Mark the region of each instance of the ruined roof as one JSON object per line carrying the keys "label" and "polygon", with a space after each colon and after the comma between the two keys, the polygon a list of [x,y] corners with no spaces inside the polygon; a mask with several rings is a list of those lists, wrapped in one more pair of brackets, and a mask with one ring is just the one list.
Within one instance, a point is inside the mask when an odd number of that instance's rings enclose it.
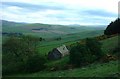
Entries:
{"label": "ruined roof", "polygon": [[63,56],[67,55],[68,53],[69,55],[69,51],[65,45],[63,45],[57,48],[57,49],[62,55]]}

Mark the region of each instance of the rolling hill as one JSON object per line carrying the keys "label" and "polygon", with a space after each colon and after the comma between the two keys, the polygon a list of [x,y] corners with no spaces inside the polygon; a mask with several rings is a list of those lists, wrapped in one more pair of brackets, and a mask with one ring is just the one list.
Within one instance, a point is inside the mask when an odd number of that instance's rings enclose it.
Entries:
{"label": "rolling hill", "polygon": [[[77,68],[69,70],[52,71],[42,71],[34,73],[28,74],[17,74],[9,76],[11,77],[50,77],[54,78],[59,77],[72,77],[70,78],[75,77],[97,77],[95,78],[102,77],[100,78],[105,77],[114,77],[114,78],[118,77],[119,73],[118,68],[119,65],[117,59],[116,61],[112,61],[105,63],[100,63],[96,62],[87,66],[85,66],[81,68]],[[115,43],[119,41],[117,40],[120,36],[115,36],[110,38],[109,38],[101,41],[102,45],[102,49],[103,51],[107,49],[109,50],[112,48],[110,47],[115,48],[117,44]],[[65,58],[47,63],[49,67],[50,65],[51,67],[55,66],[59,66],[61,67],[63,66],[69,61],[68,57],[65,57]],[[106,51],[105,53],[107,53]]]}
{"label": "rolling hill", "polygon": [[[75,42],[80,41],[80,39],[88,38],[89,37],[94,37],[103,34],[104,27],[96,26],[97,27],[87,26],[82,26],[76,27],[73,25],[69,26],[61,25],[54,25],[44,24],[36,23],[32,24],[24,23],[20,23],[5,21],[1,22],[3,23],[2,28],[3,26],[3,32],[13,32],[22,33],[26,35],[28,34],[36,36],[41,37],[41,36],[45,38],[53,38],[61,36],[62,39],[58,41],[56,40],[48,41],[44,41],[40,42],[38,49],[39,49],[39,53],[44,56],[51,50],[56,47],[60,46],[62,44],[69,45]],[[69,70],[65,70],[55,71],[54,72],[50,71],[42,71],[34,73],[28,74],[19,74],[11,75],[11,77],[110,77],[116,75],[117,72],[118,74],[118,61],[111,61],[107,63],[98,63],[96,62],[87,66],[81,68],[77,68]],[[102,50],[106,53],[108,53],[110,50],[115,48],[118,42],[116,41],[119,36],[114,36],[116,37],[109,38],[101,41],[102,45]],[[46,64],[48,67],[48,69],[54,66],[63,67],[69,61],[68,57],[66,57],[59,60],[53,61],[51,63],[49,60]]]}
{"label": "rolling hill", "polygon": [[2,31],[5,32],[15,32],[22,33],[26,35],[33,35],[41,37],[49,38],[50,37],[54,37],[66,35],[71,34],[82,32],[89,31],[102,30],[104,29],[103,25],[102,27],[98,25],[98,27],[96,26],[97,27],[93,26],[95,27],[89,26],[91,27],[87,26],[80,26],[80,25],[76,27],[76,25],[52,25],[48,24],[34,23],[33,24],[27,23],[20,23],[8,21],[2,20]]}

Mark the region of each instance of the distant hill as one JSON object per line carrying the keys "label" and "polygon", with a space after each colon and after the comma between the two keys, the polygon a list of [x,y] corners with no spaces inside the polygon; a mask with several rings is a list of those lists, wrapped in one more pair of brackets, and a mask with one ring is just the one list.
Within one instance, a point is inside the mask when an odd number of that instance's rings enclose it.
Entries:
{"label": "distant hill", "polygon": [[21,26],[27,24],[25,23],[19,23],[10,21],[2,20],[1,19],[2,23],[2,26],[7,27],[11,27],[15,26],[13,27],[17,26]]}
{"label": "distant hill", "polygon": [[2,31],[5,32],[17,32],[25,34],[29,35],[27,34],[33,35],[45,37],[52,37],[65,35],[70,34],[82,32],[88,31],[103,30],[104,30],[104,26],[99,26],[98,24],[98,28],[96,24],[96,27],[88,26],[80,26],[76,25],[78,26],[70,25],[71,26],[67,25],[53,25],[49,24],[35,23],[22,23],[14,22],[3,20],[2,21]]}

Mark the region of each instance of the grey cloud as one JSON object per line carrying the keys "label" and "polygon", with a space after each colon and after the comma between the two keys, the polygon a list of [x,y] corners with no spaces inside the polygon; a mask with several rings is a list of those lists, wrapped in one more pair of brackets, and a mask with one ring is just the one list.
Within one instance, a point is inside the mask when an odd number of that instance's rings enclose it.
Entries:
{"label": "grey cloud", "polygon": [[36,10],[34,11],[39,10],[45,10],[49,9],[56,10],[62,10],[66,9],[66,7],[57,5],[51,5],[53,4],[49,5],[45,4],[40,4],[38,5],[25,3],[15,2],[4,2],[1,4],[8,6],[15,6],[20,7],[25,9]]}
{"label": "grey cloud", "polygon": [[84,14],[96,16],[107,17],[116,17],[118,15],[113,13],[112,13],[102,10],[87,10],[83,11]]}

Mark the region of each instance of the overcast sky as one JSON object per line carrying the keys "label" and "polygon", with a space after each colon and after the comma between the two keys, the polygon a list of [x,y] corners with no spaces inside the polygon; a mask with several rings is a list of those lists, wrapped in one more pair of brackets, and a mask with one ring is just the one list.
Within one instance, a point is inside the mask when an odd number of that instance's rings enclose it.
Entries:
{"label": "overcast sky", "polygon": [[118,16],[118,1],[120,0],[2,0],[2,4],[2,10],[0,10],[1,15],[3,20],[6,20],[18,22],[36,23],[54,24],[64,24],[62,25],[71,24],[90,25],[101,25],[105,24],[105,25],[110,23],[111,21],[115,20]]}

